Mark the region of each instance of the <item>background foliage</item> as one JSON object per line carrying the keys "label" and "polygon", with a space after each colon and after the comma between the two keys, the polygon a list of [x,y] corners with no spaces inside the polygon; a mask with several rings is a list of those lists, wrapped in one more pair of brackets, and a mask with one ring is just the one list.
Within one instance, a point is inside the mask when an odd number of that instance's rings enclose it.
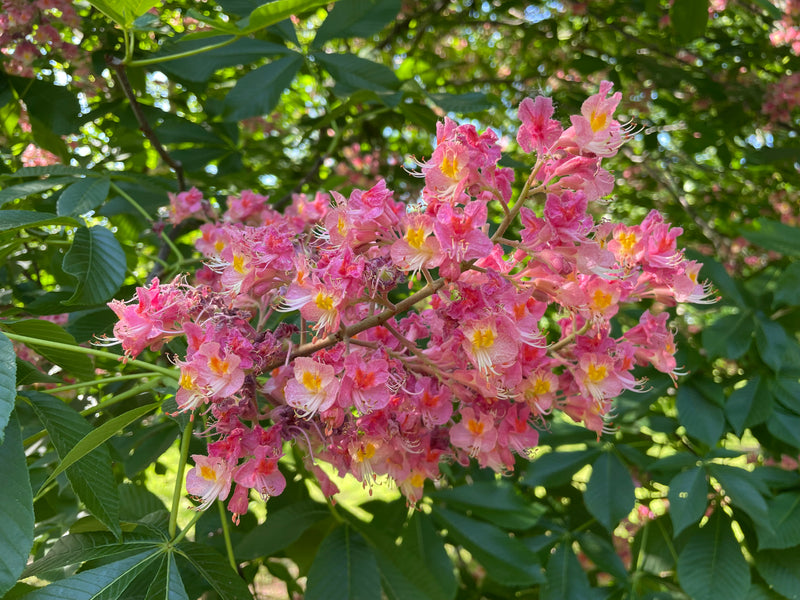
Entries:
{"label": "background foliage", "polygon": [[[797,103],[792,76],[800,64],[791,42],[794,2],[654,0],[576,2],[341,0],[336,3],[281,0],[260,6],[254,1],[40,3],[26,29],[12,15],[30,2],[5,0],[0,77],[0,330],[0,456],[5,494],[0,509],[0,592],[7,598],[237,598],[303,596],[313,599],[598,598],[747,600],[800,597],[800,301]],[[413,512],[401,497],[378,488],[372,500],[353,485],[336,507],[323,502],[294,455],[282,465],[290,485],[264,509],[255,505],[235,528],[213,507],[187,528],[186,500],[171,506],[178,443],[186,419],[169,415],[177,378],[168,361],[155,354],[121,365],[114,354],[86,344],[114,326],[107,300],[127,297],[154,274],[166,279],[196,266],[191,227],[173,228],[162,221],[168,193],[196,186],[218,201],[245,188],[266,194],[281,209],[294,193],[368,186],[378,175],[412,199],[421,184],[406,171],[414,157],[430,156],[436,120],[446,114],[514,137],[512,113],[522,98],[546,92],[564,115],[574,111],[603,78],[624,93],[620,110],[643,130],[610,165],[619,179],[607,215],[631,223],[655,207],[685,231],[681,241],[700,260],[722,297],[718,304],[674,315],[685,375],[676,390],[668,376],[652,372],[645,394],[626,394],[618,400],[617,432],[601,438],[559,419],[542,432],[536,456],[508,478],[455,465]],[[50,17],[65,23],[47,43],[38,35]],[[622,315],[622,326],[636,323],[638,314]],[[196,438],[190,451],[202,452],[204,440]]]}

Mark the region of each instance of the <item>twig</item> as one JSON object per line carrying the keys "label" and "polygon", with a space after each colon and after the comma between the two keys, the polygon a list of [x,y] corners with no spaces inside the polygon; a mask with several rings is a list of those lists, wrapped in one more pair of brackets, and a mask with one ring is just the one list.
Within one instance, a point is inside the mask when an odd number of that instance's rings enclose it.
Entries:
{"label": "twig", "polygon": [[155,133],[150,126],[131,86],[126,73],[126,65],[118,58],[107,56],[105,61],[109,67],[114,70],[123,92],[130,104],[132,110],[137,120],[140,129],[166,164],[172,168],[176,175],[178,183],[178,188],[181,192],[186,190],[183,167],[180,161],[176,161],[167,151],[161,143]]}

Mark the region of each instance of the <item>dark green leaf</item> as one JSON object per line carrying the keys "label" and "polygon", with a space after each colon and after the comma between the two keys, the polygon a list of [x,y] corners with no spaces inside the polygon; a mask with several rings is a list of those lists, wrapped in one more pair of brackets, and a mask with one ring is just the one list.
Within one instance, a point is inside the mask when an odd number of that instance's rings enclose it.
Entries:
{"label": "dark green leaf", "polygon": [[[780,405],[798,415],[800,415],[800,382],[792,378],[782,377],[768,380],[768,388],[767,393],[771,393],[770,398],[774,397]],[[761,398],[766,401],[766,396]]]}
{"label": "dark green leaf", "polygon": [[774,305],[785,304],[793,306],[800,304],[800,262],[794,262],[787,267],[781,274],[776,284],[776,289],[774,293]]}
{"label": "dark green leaf", "polygon": [[202,544],[191,542],[182,542],[178,547],[179,553],[187,559],[191,564],[212,587],[223,600],[235,600],[250,599],[251,595],[246,583],[231,567],[227,560],[213,549]]}
{"label": "dark green leaf", "polygon": [[61,460],[58,466],[39,488],[43,488],[59,474],[97,448],[121,430],[144,415],[154,411],[160,406],[160,401],[147,405],[138,407],[115,417],[105,422],[93,429],[83,438],[73,446]]}
{"label": "dark green leaf", "polygon": [[709,519],[705,526],[694,531],[678,558],[678,575],[682,588],[695,600],[718,600],[722,598],[729,600],[744,600],[750,586],[750,570],[731,528],[731,521],[719,508]]}
{"label": "dark green leaf", "polygon": [[276,60],[249,73],[237,81],[236,85],[227,95],[225,102],[228,112],[226,116],[227,120],[239,120],[255,116],[266,115],[272,112],[277,104],[284,89],[289,86],[303,63],[303,57],[295,52],[290,55]]}
{"label": "dark green leaf", "polygon": [[754,0],[756,4],[764,9],[768,13],[770,17],[777,20],[782,18],[783,14],[782,11],[778,8],[769,0]]}
{"label": "dark green leaf", "polygon": [[486,94],[479,92],[469,92],[471,93],[457,94],[438,93],[430,95],[431,100],[445,111],[461,114],[466,114],[484,111],[491,108],[495,105]]}
{"label": "dark green leaf", "polygon": [[706,350],[710,358],[723,357],[733,359],[741,358],[749,349],[752,343],[755,326],[752,312],[748,310],[736,314],[723,316],[717,320],[709,327],[703,330],[702,334],[703,346]]}
{"label": "dark green leaf", "polygon": [[4,438],[4,432],[15,403],[16,393],[17,366],[16,357],[13,345],[9,339],[0,332],[0,443],[2,443]]}
{"label": "dark green leaf", "polygon": [[763,315],[758,315],[757,322],[756,342],[759,353],[763,361],[776,372],[780,372],[785,366],[794,366],[800,364],[800,347],[796,341],[791,338],[784,328],[778,323],[769,319]]}
{"label": "dark green leaf", "polygon": [[787,492],[778,495],[768,502],[768,518],[763,522],[756,522],[760,550],[771,549],[783,549],[800,545],[800,495],[796,492]]}
{"label": "dark green leaf", "polygon": [[[67,469],[66,474],[75,492],[90,512],[118,537],[121,533],[118,516],[119,500],[113,474],[111,468],[111,461],[107,448],[102,446],[97,448]],[[91,425],[76,412],[57,398],[40,392],[28,391],[23,393],[30,401],[38,417],[48,432],[58,454],[62,458],[68,455],[71,449],[92,431]]]}
{"label": "dark green leaf", "polygon": [[81,123],[80,117],[81,109],[77,95],[65,85],[57,85],[38,79],[30,81],[25,79],[25,85],[20,94],[25,103],[28,113],[32,120],[32,125],[35,129],[34,119],[37,125],[42,126],[57,137],[76,133],[80,127]]}
{"label": "dark green leaf", "polygon": [[433,514],[448,529],[448,536],[465,547],[486,570],[489,577],[504,585],[525,586],[544,582],[537,555],[526,547],[521,541],[496,527],[467,517],[459,513],[435,506]]}
{"label": "dark green leaf", "polygon": [[190,600],[186,592],[173,554],[169,553],[164,558],[159,569],[148,590],[145,600]]}
{"label": "dark green leaf", "polygon": [[554,553],[550,557],[546,571],[546,584],[542,589],[541,600],[585,600],[592,597],[592,591],[587,576],[569,544],[564,543],[557,545]]}
{"label": "dark green leaf", "polygon": [[353,54],[335,54],[315,53],[314,57],[330,74],[336,82],[340,85],[349,93],[361,90],[370,90],[376,92],[385,92],[399,88],[400,84],[393,71],[384,65],[362,58]]}
{"label": "dark green leaf", "polygon": [[768,431],[778,439],[797,448],[800,448],[800,417],[789,414],[776,408],[767,422]]}
{"label": "dark green leaf", "polygon": [[678,474],[670,481],[668,496],[670,505],[669,512],[672,520],[675,537],[685,528],[699,521],[702,517],[708,505],[708,484],[704,470],[698,466]]}
{"label": "dark green leaf", "polygon": [[578,541],[583,551],[600,570],[608,573],[614,577],[619,581],[623,581],[627,579],[628,573],[619,555],[611,543],[606,539],[590,531],[583,531],[578,536]]}
{"label": "dark green leaf", "polygon": [[599,454],[599,450],[592,449],[574,451],[552,452],[541,455],[531,462],[522,480],[525,485],[534,486],[543,486],[548,487],[561,485],[570,482],[574,474],[590,462]]}
{"label": "dark green leaf", "polygon": [[339,0],[317,31],[312,47],[318,49],[326,42],[332,39],[356,37],[366,38],[378,33],[382,28],[396,18],[401,9],[401,0]]}
{"label": "dark green leaf", "polygon": [[761,381],[761,377],[757,376],[747,382],[746,386],[733,390],[725,406],[725,413],[737,436],[741,436],[745,428],[764,423],[772,413],[772,395],[767,385]]}
{"label": "dark green leaf", "polygon": [[97,207],[107,198],[110,188],[111,180],[107,177],[95,178],[90,176],[77,181],[65,189],[61,194],[57,202],[57,212],[59,216],[75,216],[83,214]]}
{"label": "dark green leaf", "polygon": [[332,530],[320,546],[309,572],[305,596],[306,600],[379,600],[381,596],[380,577],[375,556],[362,537],[347,524]]}
{"label": "dark green leaf", "polygon": [[160,554],[159,550],[148,550],[128,558],[77,574],[39,589],[25,597],[28,600],[115,600],[124,597],[125,590],[135,578],[151,565]]}
{"label": "dark green leaf", "polygon": [[265,522],[248,533],[235,547],[235,556],[242,560],[251,560],[263,556],[270,556],[286,547],[295,541],[311,526],[315,523],[330,516],[330,512],[326,506],[310,500],[304,500],[274,511],[270,511]]}
{"label": "dark green leaf", "polygon": [[712,258],[700,254],[695,251],[688,250],[686,254],[688,258],[700,262],[703,266],[701,271],[703,275],[708,277],[719,292],[723,302],[730,302],[744,310],[748,310],[748,304],[744,297],[741,286],[729,275],[724,266]]}
{"label": "dark green leaf", "polygon": [[442,490],[431,494],[432,498],[440,500],[447,504],[471,511],[473,515],[505,528],[519,530],[525,530],[531,528],[539,519],[544,511],[544,507],[533,503],[523,497],[519,491],[510,484],[503,481],[484,481]]}
{"label": "dark green leaf", "polygon": [[709,446],[714,446],[722,434],[725,426],[724,412],[720,407],[710,401],[695,388],[687,384],[679,387],[677,394],[677,407],[679,412],[680,422],[686,429],[689,434]]}
{"label": "dark green leaf", "polygon": [[[76,340],[61,327],[53,322],[37,319],[27,319],[20,321],[3,323],[4,327],[13,333],[40,340],[60,343],[77,347]],[[31,349],[65,370],[84,379],[91,379],[94,374],[94,369],[90,360],[87,355],[69,350],[58,348],[52,348],[31,342],[25,344]]]}
{"label": "dark green leaf", "polygon": [[742,231],[741,234],[749,241],[763,248],[792,256],[800,256],[800,229],[777,221],[762,218],[755,220],[751,228]]}
{"label": "dark green leaf", "polygon": [[635,494],[634,485],[630,474],[625,466],[616,455],[610,452],[605,452],[599,456],[592,466],[592,473],[583,495],[586,506],[590,513],[610,531],[614,530],[620,520],[628,515],[635,505]]}
{"label": "dark green leaf", "polygon": [[34,523],[33,500],[22,437],[16,416],[13,412],[8,420],[5,438],[0,444],[0,463],[2,470],[3,499],[0,505],[0,597],[12,588],[25,567],[33,544],[34,534]]}
{"label": "dark green leaf", "polygon": [[789,600],[800,600],[800,548],[795,547],[787,550],[768,550],[758,552],[755,557],[755,563],[757,571],[770,586],[774,590]]}
{"label": "dark green leaf", "polygon": [[767,492],[763,483],[750,472],[742,469],[726,465],[710,464],[708,468],[710,474],[717,479],[722,486],[726,495],[730,497],[733,506],[742,510],[750,516],[756,524],[768,522],[768,511],[767,504],[762,494]]}
{"label": "dark green leaf", "polygon": [[90,305],[103,303],[112,298],[124,281],[126,269],[125,255],[119,243],[109,230],[101,226],[94,226],[90,228],[82,227],[76,231],[72,245],[63,260],[63,270],[77,279],[76,289],[72,297],[65,304],[81,304]]}
{"label": "dark green leaf", "polygon": [[30,181],[7,187],[0,192],[0,207],[11,201],[24,198],[28,196],[50,190],[54,188],[72,183],[75,179],[71,177],[51,177],[46,179]]}
{"label": "dark green leaf", "polygon": [[39,227],[51,225],[68,225],[72,226],[79,225],[80,222],[70,217],[58,216],[54,214],[33,211],[21,210],[2,210],[0,213],[0,231]]}
{"label": "dark green leaf", "polygon": [[708,19],[708,0],[675,0],[672,5],[670,11],[670,15],[673,31],[677,40],[683,43],[688,42],[702,36],[705,31]]}

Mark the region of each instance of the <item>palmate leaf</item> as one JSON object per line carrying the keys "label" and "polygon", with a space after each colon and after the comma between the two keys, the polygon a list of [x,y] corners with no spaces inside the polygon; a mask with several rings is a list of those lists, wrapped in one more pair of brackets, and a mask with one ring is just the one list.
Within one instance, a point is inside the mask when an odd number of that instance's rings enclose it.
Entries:
{"label": "palmate leaf", "polygon": [[20,210],[11,209],[0,211],[0,231],[9,231],[19,229],[41,227],[51,225],[67,225],[72,226],[79,225],[80,222],[73,218],[66,216],[60,216],[50,213],[25,210]]}
{"label": "palmate leaf", "polygon": [[270,512],[266,521],[251,531],[236,545],[234,555],[241,560],[251,560],[263,556],[269,556],[285,548],[299,538],[309,527],[321,520],[330,517],[330,512],[326,506],[310,500],[303,500]]}
{"label": "palmate leaf", "polygon": [[173,553],[168,553],[162,560],[161,564],[153,581],[148,590],[145,600],[190,600],[184,587]]}
{"label": "palmate leaf", "polygon": [[722,597],[728,600],[744,600],[750,585],[750,570],[731,528],[731,521],[722,510],[717,510],[702,528],[695,530],[678,557],[678,575],[682,588],[695,600],[717,600]]}
{"label": "palmate leaf", "polygon": [[115,600],[124,597],[125,590],[136,577],[153,564],[157,557],[164,551],[151,549],[125,559],[107,564],[97,568],[88,570],[51,584],[33,592],[25,597],[26,600]]}
{"label": "palmate leaf", "polygon": [[333,530],[322,542],[309,572],[305,600],[378,600],[380,596],[380,577],[375,556],[360,534],[347,524]]}
{"label": "palmate leaf", "polygon": [[593,463],[592,472],[584,494],[584,501],[589,512],[609,530],[613,531],[620,520],[628,515],[635,505],[635,494],[634,485],[628,470],[615,454],[607,452],[600,455],[597,460]]}
{"label": "palmate leaf", "polygon": [[368,37],[380,31],[384,26],[393,21],[401,9],[401,0],[340,0],[334,7],[317,31],[312,47],[318,49],[327,41],[333,39],[355,37]]}
{"label": "palmate leaf", "polygon": [[[67,469],[66,474],[76,494],[91,513],[119,538],[121,532],[118,515],[119,507],[119,498],[111,467],[111,459],[106,447],[98,447]],[[91,432],[92,428],[87,421],[71,408],[55,397],[40,392],[26,391],[22,395],[30,400],[31,405],[48,433],[60,458],[66,457],[72,448]]]}
{"label": "palmate leaf", "polygon": [[78,180],[62,192],[57,202],[57,213],[61,216],[71,216],[83,214],[97,207],[107,198],[110,188],[111,180],[107,177],[88,177]]}
{"label": "palmate leaf", "polygon": [[694,467],[678,474],[670,482],[668,496],[670,504],[670,515],[672,520],[674,535],[676,536],[687,527],[699,521],[702,517],[708,505],[708,484],[705,472],[701,467]]}
{"label": "palmate leaf", "polygon": [[0,444],[4,439],[4,432],[15,403],[16,393],[17,362],[13,345],[9,339],[0,332]]}
{"label": "palmate leaf", "polygon": [[20,429],[15,415],[12,413],[8,422],[5,438],[0,444],[0,467],[2,471],[3,499],[0,503],[0,597],[16,584],[17,579],[24,568],[33,543],[34,527],[33,500],[25,454]]}
{"label": "palmate leaf", "polygon": [[161,406],[159,401],[148,405],[138,407],[115,417],[93,429],[82,439],[70,449],[68,453],[63,457],[59,465],[50,475],[41,486],[41,489],[45,488],[55,477],[105,442],[131,423]]}
{"label": "palmate leaf", "polygon": [[277,0],[275,1],[266,3],[253,10],[247,18],[239,22],[239,35],[246,35],[275,24],[297,13],[307,11],[325,5],[331,4],[331,0]]}
{"label": "palmate leaf", "polygon": [[77,279],[75,293],[64,303],[68,305],[82,304],[89,305],[104,303],[112,298],[124,281],[126,268],[125,255],[119,243],[109,230],[101,226],[95,226],[90,228],[82,227],[76,231],[72,245],[63,260],[63,270]]}
{"label": "palmate leaf", "polygon": [[[94,370],[91,361],[87,355],[77,352],[60,348],[53,348],[33,342],[26,342],[26,345],[49,361],[57,365],[66,371],[75,375],[82,379],[91,379],[94,375]],[[76,339],[58,325],[49,321],[37,319],[27,319],[19,321],[3,323],[3,327],[16,334],[45,341],[57,342],[68,345],[77,346]]]}
{"label": "palmate leaf", "polygon": [[271,113],[277,104],[284,89],[289,86],[302,65],[304,60],[302,55],[293,52],[289,55],[258,68],[239,79],[236,85],[228,94],[225,100],[227,110],[226,119],[231,120],[237,120]]}
{"label": "palmate leaf", "polygon": [[584,600],[592,598],[592,591],[587,576],[569,544],[562,544],[557,546],[555,551],[549,559],[546,571],[547,581],[542,590],[541,600]]}
{"label": "palmate leaf", "polygon": [[227,560],[212,548],[195,542],[182,542],[175,551],[188,560],[191,564],[210,585],[223,600],[237,600],[248,599],[252,597],[246,583],[230,566]]}
{"label": "palmate leaf", "polygon": [[784,549],[800,545],[800,495],[796,492],[785,492],[770,500],[768,504],[769,517],[765,522],[756,524],[760,550],[771,549]]}

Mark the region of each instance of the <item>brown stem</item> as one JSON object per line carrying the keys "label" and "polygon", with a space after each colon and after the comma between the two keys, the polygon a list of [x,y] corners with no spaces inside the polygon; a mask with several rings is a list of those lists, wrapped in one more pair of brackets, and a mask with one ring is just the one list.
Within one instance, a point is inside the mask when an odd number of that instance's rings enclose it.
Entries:
{"label": "brown stem", "polygon": [[128,100],[137,121],[142,132],[165,163],[175,172],[178,183],[178,188],[181,192],[186,190],[183,167],[180,161],[176,161],[167,151],[161,143],[155,133],[150,126],[131,86],[127,76],[125,64],[118,58],[107,56],[105,61],[109,67],[114,70],[123,92]]}

